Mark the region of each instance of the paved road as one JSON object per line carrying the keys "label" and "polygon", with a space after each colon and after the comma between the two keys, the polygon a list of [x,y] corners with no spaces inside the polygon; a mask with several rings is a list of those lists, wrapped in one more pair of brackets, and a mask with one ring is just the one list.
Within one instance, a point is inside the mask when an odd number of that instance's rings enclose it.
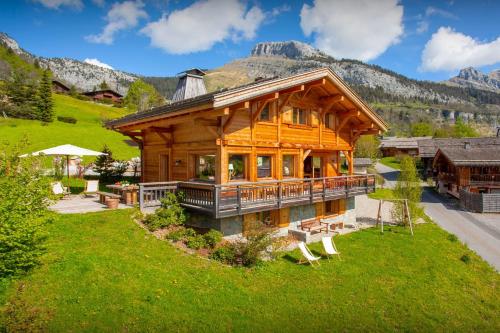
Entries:
{"label": "paved road", "polygon": [[[456,235],[459,239],[483,258],[500,272],[500,215],[496,214],[484,214],[472,213],[462,210],[455,199],[448,198],[437,194],[431,189],[425,188],[422,197],[422,203],[425,209],[426,214],[432,218],[437,224],[447,231]],[[386,178],[386,183],[387,187],[394,186],[398,171],[378,163],[376,166],[377,170]]]}
{"label": "paved road", "polygon": [[394,188],[397,181],[397,176],[398,178],[399,171],[395,169],[382,164],[378,162],[377,162],[375,166],[375,169],[384,177],[385,181],[384,187],[389,188]]}

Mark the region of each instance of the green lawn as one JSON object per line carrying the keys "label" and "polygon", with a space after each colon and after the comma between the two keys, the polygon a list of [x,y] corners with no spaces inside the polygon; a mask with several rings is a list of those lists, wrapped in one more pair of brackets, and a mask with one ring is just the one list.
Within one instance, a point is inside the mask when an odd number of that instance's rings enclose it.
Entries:
{"label": "green lawn", "polygon": [[117,159],[129,159],[135,156],[139,156],[138,148],[127,143],[128,138],[116,132],[106,129],[102,125],[103,120],[121,117],[127,113],[126,109],[122,109],[80,100],[64,95],[53,94],[56,115],[73,117],[78,120],[76,124],[64,123],[56,120],[48,125],[43,125],[38,121],[18,119],[8,119],[0,118],[0,132],[2,136],[1,140],[15,143],[26,135],[30,143],[26,153],[68,143],[95,150],[101,150],[104,144],[108,145]]}
{"label": "green lawn", "polygon": [[379,160],[379,162],[382,164],[395,169],[400,169],[400,163],[397,158],[393,157],[384,157]]}
{"label": "green lawn", "polygon": [[[375,228],[335,238],[344,260],[323,260],[319,269],[295,264],[300,254],[295,251],[276,261],[251,270],[230,268],[177,250],[166,242],[157,240],[131,221],[127,210],[79,215],[59,216],[51,226],[48,250],[43,265],[21,280],[12,284],[0,299],[7,297],[9,303],[4,308],[4,330],[19,329],[24,331],[38,329],[52,332],[127,331],[242,331],[246,332],[269,331],[295,331],[300,332],[323,331],[459,331],[500,332],[499,275],[469,250],[433,224],[418,225],[413,239],[406,228],[389,227],[383,235]],[[467,264],[459,259],[466,253],[472,258]],[[320,244],[313,244],[312,251],[320,251]]]}
{"label": "green lawn", "polygon": [[394,199],[395,197],[394,193],[392,189],[382,188],[377,188],[375,192],[371,193],[368,194],[368,197],[379,200],[382,199]]}

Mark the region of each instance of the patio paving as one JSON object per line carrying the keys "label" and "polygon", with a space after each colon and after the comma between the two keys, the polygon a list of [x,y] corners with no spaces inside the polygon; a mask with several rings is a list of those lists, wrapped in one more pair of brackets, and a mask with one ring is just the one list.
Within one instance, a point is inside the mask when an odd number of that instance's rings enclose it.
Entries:
{"label": "patio paving", "polygon": [[[58,201],[50,207],[51,210],[61,214],[72,214],[81,213],[96,212],[108,210],[107,206],[100,203],[97,196],[83,197],[79,195],[70,195],[69,197],[62,199]],[[130,206],[120,203],[118,209],[132,208]]]}

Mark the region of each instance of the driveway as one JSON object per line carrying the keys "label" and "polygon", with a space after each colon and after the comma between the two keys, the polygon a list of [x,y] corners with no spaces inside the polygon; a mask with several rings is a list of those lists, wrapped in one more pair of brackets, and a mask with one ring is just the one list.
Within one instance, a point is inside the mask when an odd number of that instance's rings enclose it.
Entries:
{"label": "driveway", "polygon": [[[500,214],[481,214],[468,212],[461,209],[456,200],[435,193],[432,189],[424,188],[422,197],[422,201],[426,214],[432,218],[436,223],[445,230],[455,235],[464,243],[494,267],[498,271],[500,271]],[[386,180],[386,187],[394,187],[397,176],[399,171],[381,164],[377,163],[376,168]]]}

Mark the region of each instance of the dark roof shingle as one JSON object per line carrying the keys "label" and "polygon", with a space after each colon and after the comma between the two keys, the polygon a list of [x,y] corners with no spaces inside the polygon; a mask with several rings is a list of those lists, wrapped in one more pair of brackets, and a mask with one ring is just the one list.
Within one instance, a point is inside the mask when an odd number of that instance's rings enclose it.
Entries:
{"label": "dark roof shingle", "polygon": [[439,150],[453,165],[458,166],[500,166],[500,146],[498,147],[482,148],[474,147],[464,148],[466,147],[459,148],[453,147],[455,148],[440,148]]}

